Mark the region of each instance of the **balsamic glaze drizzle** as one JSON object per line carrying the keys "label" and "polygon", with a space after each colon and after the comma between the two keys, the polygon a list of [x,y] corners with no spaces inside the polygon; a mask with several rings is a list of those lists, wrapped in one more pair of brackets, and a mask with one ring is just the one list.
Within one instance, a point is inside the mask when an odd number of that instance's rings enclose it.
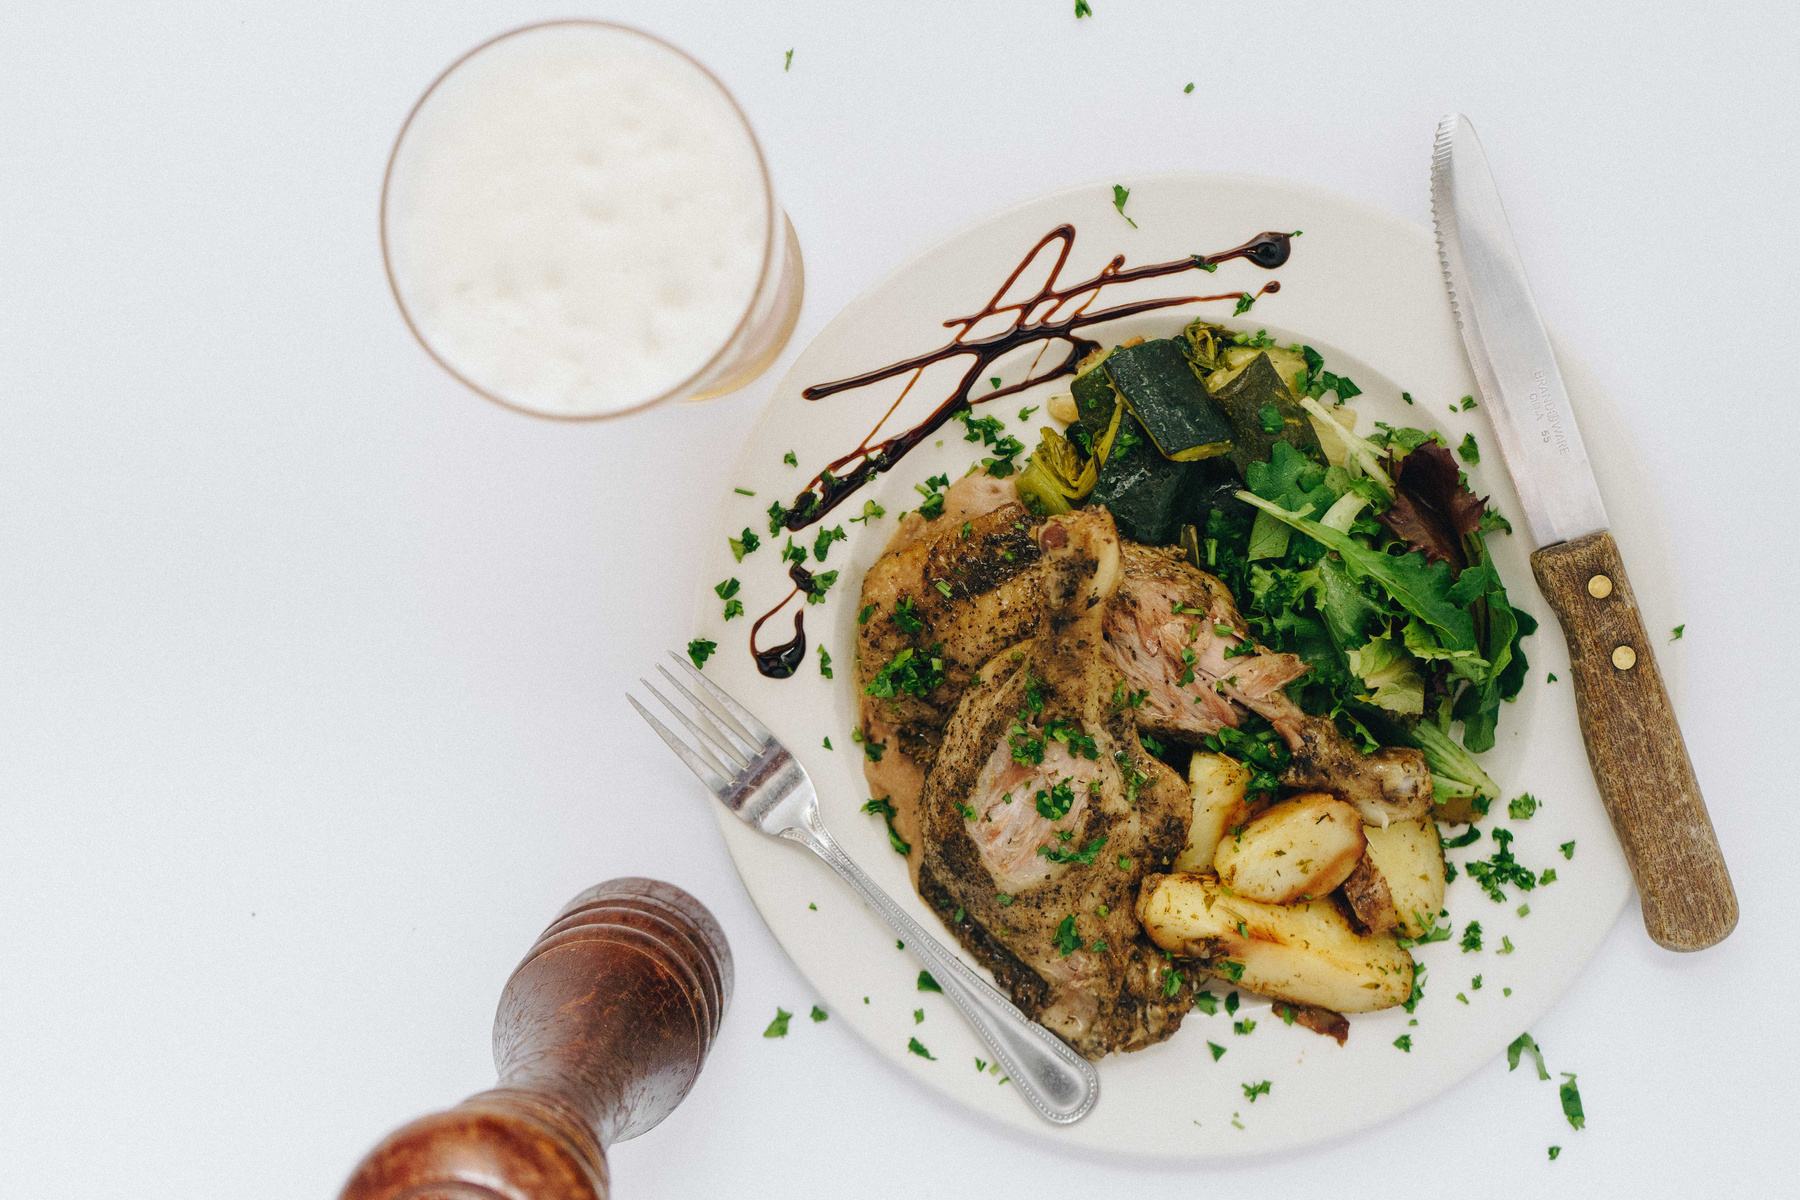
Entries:
{"label": "balsamic glaze drizzle", "polygon": [[[1279,280],[1271,280],[1254,294],[1243,291],[1142,300],[1089,311],[1105,286],[1212,267],[1239,257],[1270,271],[1287,263],[1291,250],[1291,234],[1267,231],[1231,250],[1127,269],[1124,255],[1116,255],[1098,274],[1077,284],[1058,284],[1077,235],[1073,224],[1055,227],[1034,245],[979,312],[943,322],[959,332],[937,349],[867,373],[806,387],[801,395],[812,402],[911,372],[913,376],[861,445],[830,463],[804,487],[779,520],[788,531],[798,531],[815,522],[879,474],[893,468],[912,449],[961,412],[1075,372],[1077,364],[1100,344],[1077,334],[1084,327],[1163,308],[1217,300],[1249,300],[1281,290]],[[875,443],[876,435],[926,367],[964,355],[972,360],[956,388],[917,426]],[[812,576],[796,563],[790,570],[796,589],[752,625],[750,647],[760,672],[771,678],[791,677],[805,656],[802,612],[795,613],[795,639],[759,653],[755,638],[763,623],[803,592],[811,593]],[[1045,370],[971,399],[971,392],[990,364],[1022,346],[1059,341],[1068,346],[1062,358]],[[1053,266],[1043,286],[1031,297],[1002,304],[1001,300],[1035,259],[1054,243],[1060,243]],[[1013,313],[1012,325],[997,334],[972,339],[968,336],[980,322],[1002,313]]]}

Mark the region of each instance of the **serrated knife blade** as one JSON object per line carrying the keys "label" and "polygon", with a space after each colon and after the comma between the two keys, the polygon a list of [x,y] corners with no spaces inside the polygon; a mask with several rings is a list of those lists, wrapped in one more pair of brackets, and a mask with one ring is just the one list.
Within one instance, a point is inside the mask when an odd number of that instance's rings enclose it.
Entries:
{"label": "serrated knife blade", "polygon": [[1534,539],[1542,547],[1606,529],[1609,524],[1549,338],[1530,289],[1487,159],[1469,119],[1456,113],[1438,125],[1431,172],[1431,201],[1440,259],[1452,306],[1481,394]]}
{"label": "serrated knife blade", "polygon": [[1458,113],[1439,123],[1434,149],[1430,188],[1439,255],[1453,309],[1487,411],[1538,548],[1529,555],[1534,575],[1566,638],[1578,718],[1594,778],[1640,893],[1646,930],[1659,945],[1682,952],[1703,949],[1727,937],[1739,919],[1737,899],[1689,757],[1608,520],[1548,337],[1536,307],[1486,157],[1468,119]]}

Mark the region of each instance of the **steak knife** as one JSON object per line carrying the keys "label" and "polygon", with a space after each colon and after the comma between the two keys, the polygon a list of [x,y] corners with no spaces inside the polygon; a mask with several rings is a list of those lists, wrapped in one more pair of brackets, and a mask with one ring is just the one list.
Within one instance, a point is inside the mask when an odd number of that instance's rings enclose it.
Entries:
{"label": "steak knife", "polygon": [[1543,322],[1534,301],[1484,152],[1468,117],[1445,117],[1437,129],[1431,176],[1432,207],[1440,259],[1450,300],[1480,392],[1538,549],[1530,556],[1534,574],[1567,639],[1582,735],[1596,783],[1639,890],[1646,930],[1659,945],[1677,951],[1701,950],[1726,938],[1737,922],[1739,905],[1617,547]]}

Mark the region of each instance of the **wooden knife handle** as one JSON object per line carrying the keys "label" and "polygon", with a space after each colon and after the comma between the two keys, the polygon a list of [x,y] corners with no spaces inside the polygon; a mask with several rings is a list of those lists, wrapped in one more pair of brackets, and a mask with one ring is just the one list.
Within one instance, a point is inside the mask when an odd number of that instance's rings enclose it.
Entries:
{"label": "wooden knife handle", "polygon": [[1618,550],[1610,533],[1604,531],[1538,550],[1530,559],[1540,588],[1561,622],[1568,645],[1581,729],[1596,783],[1639,890],[1647,932],[1660,946],[1677,951],[1701,950],[1722,941],[1735,927],[1739,909],[1726,866]]}
{"label": "wooden knife handle", "polygon": [[596,886],[574,899],[538,940],[505,986],[492,1039],[500,1086],[394,1131],[366,1156],[343,1189],[340,1200],[604,1200],[610,1195],[605,1146],[650,1129],[680,1102],[695,1081],[721,1021],[732,990],[732,957],[722,932],[708,910],[679,888],[653,880],[627,877]]}

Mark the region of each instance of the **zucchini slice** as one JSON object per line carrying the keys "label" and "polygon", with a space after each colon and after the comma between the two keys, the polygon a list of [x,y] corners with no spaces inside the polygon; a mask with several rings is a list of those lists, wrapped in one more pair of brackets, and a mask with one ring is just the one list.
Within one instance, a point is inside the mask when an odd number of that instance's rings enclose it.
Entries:
{"label": "zucchini slice", "polygon": [[1163,456],[1181,463],[1228,454],[1232,446],[1233,427],[1211,402],[1180,343],[1173,339],[1159,339],[1116,350],[1104,360],[1103,368],[1127,406],[1148,433]]}
{"label": "zucchini slice", "polygon": [[1181,463],[1162,456],[1138,419],[1124,412],[1110,452],[1101,465],[1088,503],[1104,506],[1111,512],[1121,536],[1146,544],[1159,545],[1172,543],[1179,523],[1176,518],[1192,472],[1200,467],[1199,463]]}
{"label": "zucchini slice", "polygon": [[1269,460],[1273,444],[1283,440],[1299,448],[1318,449],[1318,439],[1304,408],[1293,398],[1267,353],[1260,353],[1212,397],[1229,421],[1234,434],[1230,457],[1242,473],[1253,463]]}

